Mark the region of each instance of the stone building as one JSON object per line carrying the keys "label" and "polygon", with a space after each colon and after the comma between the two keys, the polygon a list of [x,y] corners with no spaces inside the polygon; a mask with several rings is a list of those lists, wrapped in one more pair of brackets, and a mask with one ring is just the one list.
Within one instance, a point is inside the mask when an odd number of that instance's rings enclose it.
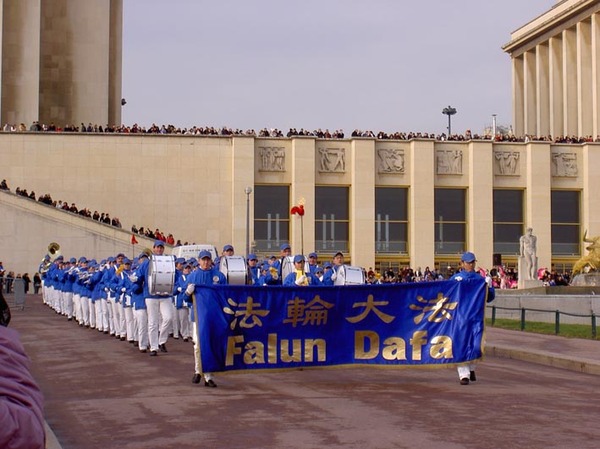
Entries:
{"label": "stone building", "polygon": [[122,44],[122,0],[1,0],[0,5],[0,34],[1,38],[0,61],[0,123],[18,126],[22,124],[29,128],[34,121],[49,125],[53,123],[62,127],[68,124],[121,124]]}
{"label": "stone building", "polygon": [[551,9],[513,32],[510,41],[503,48],[511,56],[513,77],[513,123],[516,135],[559,136],[564,135],[587,136],[599,136],[600,129],[600,0],[562,0]]}
{"label": "stone building", "polygon": [[[6,192],[0,192],[0,245],[3,261],[20,271],[34,271],[50,242],[59,242],[65,255],[101,258],[130,247],[130,225],[162,229],[185,241],[216,245],[233,244],[240,255],[247,245],[262,257],[277,253],[281,242],[290,242],[295,253],[317,251],[323,261],[341,249],[353,265],[378,268],[409,266],[416,268],[455,266],[462,250],[475,251],[481,266],[490,268],[497,261],[516,265],[520,237],[528,226],[535,229],[540,267],[568,268],[583,254],[582,235],[600,235],[600,143],[562,144],[547,142],[508,143],[479,140],[452,142],[423,139],[408,140],[290,138],[259,138],[243,136],[217,136],[15,132],[0,134],[1,175],[14,189],[18,187],[119,217],[125,229],[116,231]],[[120,1],[77,2],[73,0],[26,1],[22,10],[7,0],[2,4],[2,121],[90,121],[101,124],[119,118],[121,9]],[[559,2],[553,9],[515,32],[505,50],[512,54],[515,77],[515,128],[518,134],[597,134],[597,84],[591,74],[597,75],[597,1],[572,1]],[[57,35],[54,48],[36,36],[29,38],[21,26],[42,22],[41,31]],[[88,39],[96,39],[103,56],[100,61],[85,59],[91,67],[79,66]],[[46,81],[68,93],[69,101],[46,97]],[[95,13],[99,27],[85,37],[85,16]],[[289,211],[303,199],[306,212],[302,220]],[[24,81],[17,86],[17,67],[31,63],[32,74],[22,68]],[[72,68],[69,79],[52,78],[63,66]],[[99,73],[96,88],[90,87],[88,70]],[[29,50],[40,56],[38,65],[23,57]],[[57,23],[73,28],[65,34],[52,27]],[[76,95],[80,87],[91,94],[88,98]],[[45,11],[46,5],[55,5],[55,12]],[[16,57],[19,64],[6,63]]]}

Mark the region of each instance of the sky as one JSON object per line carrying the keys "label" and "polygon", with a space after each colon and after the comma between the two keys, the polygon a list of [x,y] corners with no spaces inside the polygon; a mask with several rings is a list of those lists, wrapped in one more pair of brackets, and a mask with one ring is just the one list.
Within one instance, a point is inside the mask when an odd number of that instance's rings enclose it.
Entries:
{"label": "sky", "polygon": [[458,113],[452,117],[452,133],[482,132],[496,113],[498,125],[511,125],[511,58],[500,48],[510,41],[510,33],[551,8],[557,0],[221,0],[124,0],[123,39],[123,96],[127,102],[123,109],[122,123],[129,125],[173,124],[178,127],[207,126],[247,129],[277,128],[285,132],[290,128],[344,130],[347,136],[355,129],[391,132],[446,132],[448,118],[441,111],[451,105]]}

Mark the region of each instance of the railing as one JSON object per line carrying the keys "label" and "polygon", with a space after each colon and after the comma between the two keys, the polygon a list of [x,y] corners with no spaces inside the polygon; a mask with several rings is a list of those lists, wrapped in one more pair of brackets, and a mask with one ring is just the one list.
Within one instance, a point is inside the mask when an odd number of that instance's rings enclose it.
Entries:
{"label": "railing", "polygon": [[551,310],[538,309],[516,308],[498,306],[494,305],[486,306],[492,309],[492,314],[491,321],[493,326],[496,320],[496,311],[499,310],[520,311],[520,330],[523,331],[526,327],[526,314],[528,311],[540,313],[554,313],[555,317],[554,321],[555,325],[555,333],[557,336],[560,332],[560,319],[561,315],[582,318],[591,318],[591,333],[594,340],[597,336],[597,331],[596,316],[593,312],[590,314],[577,314],[565,312],[558,310],[553,311]]}

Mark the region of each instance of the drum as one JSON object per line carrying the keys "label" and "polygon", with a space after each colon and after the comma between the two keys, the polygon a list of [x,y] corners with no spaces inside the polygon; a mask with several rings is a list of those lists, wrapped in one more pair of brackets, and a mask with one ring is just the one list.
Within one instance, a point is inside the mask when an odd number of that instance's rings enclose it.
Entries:
{"label": "drum", "polygon": [[365,278],[363,270],[361,267],[352,266],[346,265],[342,265],[337,272],[337,277],[333,285],[360,285],[365,284]]}
{"label": "drum", "polygon": [[153,255],[149,261],[147,280],[149,294],[153,296],[172,296],[173,294],[175,277],[175,265],[173,255]]}
{"label": "drum", "polygon": [[227,279],[228,284],[233,285],[246,285],[248,273],[245,258],[241,256],[222,256],[220,260],[220,270]]}
{"label": "drum", "polygon": [[[280,267],[279,274],[282,283],[288,274],[295,272],[295,267],[293,262],[294,256],[283,257],[280,261]],[[307,259],[305,256],[305,262],[304,269],[305,273],[310,273],[310,267]]]}

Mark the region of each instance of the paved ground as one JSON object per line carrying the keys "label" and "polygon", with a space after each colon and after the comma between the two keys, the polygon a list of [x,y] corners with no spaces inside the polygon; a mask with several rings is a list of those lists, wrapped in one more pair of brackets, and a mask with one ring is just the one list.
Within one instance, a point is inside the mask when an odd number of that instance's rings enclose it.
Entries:
{"label": "paved ground", "polygon": [[[42,305],[39,297],[30,296],[25,311],[14,311],[11,326],[20,331],[23,342],[32,360],[32,370],[44,393],[46,418],[51,430],[48,447],[70,449],[232,448],[378,448],[443,449],[474,448],[597,448],[600,440],[600,414],[600,377],[585,372],[600,372],[600,342],[575,340],[492,329],[487,330],[488,355],[478,368],[478,381],[468,386],[459,385],[455,370],[344,369],[294,371],[279,373],[219,375],[217,389],[192,384],[192,345],[181,341],[168,341],[168,353],[155,358],[140,353],[130,345],[93,330],[81,328]],[[527,356],[543,364],[528,364]],[[552,364],[569,369],[552,368]]]}

